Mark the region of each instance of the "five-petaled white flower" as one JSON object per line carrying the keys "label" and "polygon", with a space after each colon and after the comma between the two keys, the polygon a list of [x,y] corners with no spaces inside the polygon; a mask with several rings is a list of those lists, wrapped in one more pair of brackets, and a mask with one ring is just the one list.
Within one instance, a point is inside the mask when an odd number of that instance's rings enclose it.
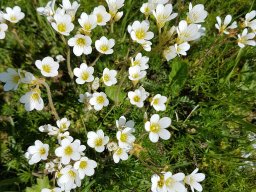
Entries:
{"label": "five-petaled white flower", "polygon": [[176,13],[172,13],[172,10],[173,8],[171,4],[162,5],[164,4],[158,4],[155,11],[153,11],[153,14],[157,22],[157,27],[161,29],[163,26],[164,28],[165,23],[177,17],[178,14]]}
{"label": "five-petaled white flower", "polygon": [[41,110],[42,110],[44,106],[44,102],[42,98],[41,97],[41,91],[37,88],[34,89],[28,92],[20,98],[20,102],[24,104],[25,104],[25,110],[27,111],[31,111],[35,109],[40,111]]}
{"label": "five-petaled white flower", "polygon": [[178,45],[178,44],[173,45],[175,46],[175,48],[177,55],[181,55],[186,56],[187,55],[186,50],[187,52],[190,48],[190,45],[186,42],[183,43]]}
{"label": "five-petaled white flower", "polygon": [[57,148],[56,147],[55,154],[56,156],[61,158],[61,163],[65,165],[69,164],[70,160],[74,160],[75,161],[79,160],[81,156],[79,152],[79,148],[80,146],[78,142],[73,142],[72,144],[73,139],[70,140],[66,138],[62,140],[60,144],[61,146]]}
{"label": "five-petaled white flower", "polygon": [[81,179],[79,177],[78,171],[71,166],[72,165],[67,165],[67,166],[61,169],[59,173],[60,177],[58,178],[57,182],[62,191],[72,191],[70,190],[81,186]]}
{"label": "five-petaled white flower", "polygon": [[127,160],[128,158],[127,149],[119,147],[115,150],[115,151],[113,155],[113,159],[115,163],[119,163],[120,159],[123,160]]}
{"label": "five-petaled white flower", "polygon": [[205,18],[206,18],[208,14],[207,11],[204,10],[204,5],[202,4],[198,4],[193,7],[191,2],[190,1],[189,8],[189,12],[187,14],[187,19],[186,19],[188,23],[195,23],[193,24],[205,22]]}
{"label": "five-petaled white flower", "polygon": [[126,121],[126,120],[125,116],[121,116],[118,121],[117,119],[116,121],[116,125],[118,129],[128,128],[126,127],[130,128],[134,129],[132,130],[135,131],[134,126],[135,124],[133,120]]}
{"label": "five-petaled white flower", "polygon": [[170,46],[163,51],[163,55],[167,61],[169,61],[175,58],[177,55],[176,49],[174,45]]}
{"label": "five-petaled white flower", "polygon": [[48,156],[49,146],[48,144],[43,144],[40,140],[36,140],[35,143],[35,145],[29,147],[26,154],[25,155],[28,160],[29,158],[29,163],[30,165],[35,164],[42,160],[46,160]]}
{"label": "five-petaled white flower", "polygon": [[248,33],[248,29],[246,28],[245,28],[242,33],[243,34],[238,34],[238,38],[237,43],[238,41],[238,45],[240,48],[244,48],[247,45],[256,46],[256,44],[255,40],[252,39],[256,36],[255,35],[254,33]]}
{"label": "five-petaled white flower", "polygon": [[131,134],[134,132],[134,129],[129,127],[127,127],[122,130],[118,131],[116,135],[118,141],[118,145],[122,148],[125,148],[132,147],[133,144],[135,140],[136,139],[134,135]]}
{"label": "five-petaled white flower", "polygon": [[149,22],[145,20],[141,22],[137,21],[133,22],[133,24],[128,26],[128,31],[130,34],[132,39],[138,43],[141,44],[145,43],[145,42],[150,40],[154,37],[154,33],[150,31],[148,31],[149,29]]}
{"label": "five-petaled white flower", "polygon": [[56,123],[60,131],[60,132],[64,132],[64,131],[68,130],[68,129],[70,125],[70,121],[66,118],[63,118],[59,120],[58,119]]}
{"label": "five-petaled white flower", "polygon": [[61,34],[67,36],[69,36],[71,31],[74,29],[74,24],[72,23],[72,19],[70,15],[66,14],[56,13],[54,16],[54,21],[56,21],[51,23],[51,24],[54,29]]}
{"label": "five-petaled white flower", "polygon": [[230,26],[231,20],[232,22],[232,17],[231,15],[227,15],[224,20],[223,25],[221,19],[218,15],[216,18],[217,22],[215,25],[215,26],[219,31],[219,33],[229,34],[230,33],[229,31],[230,29],[234,29],[237,28],[237,23],[235,20]]}
{"label": "five-petaled white flower", "polygon": [[202,34],[201,35],[200,29],[197,24],[189,24],[189,26],[185,20],[181,20],[183,21],[180,21],[177,30],[178,36],[177,40],[177,44],[182,44],[184,42],[192,41],[200,38]]}
{"label": "five-petaled white flower", "polygon": [[79,99],[77,100],[81,103],[84,103],[88,101],[92,96],[92,94],[88,92],[83,93],[85,94],[79,94]]}
{"label": "five-petaled white flower", "polygon": [[93,132],[93,131],[88,132],[87,136],[88,138],[87,143],[90,147],[95,149],[98,152],[103,152],[105,148],[105,145],[109,142],[109,138],[108,136],[104,136],[104,132],[101,130],[97,130],[97,132]]}
{"label": "five-petaled white flower", "polygon": [[70,15],[73,21],[75,19],[75,15],[80,5],[77,1],[75,1],[71,4],[70,0],[62,0],[62,5],[61,5],[64,10],[65,10],[66,14]]}
{"label": "five-petaled white flower", "polygon": [[72,38],[68,40],[68,45],[72,47],[73,47],[73,53],[77,56],[81,56],[83,54],[88,55],[92,53],[92,49],[91,45],[92,41],[90,37],[89,36],[85,36],[80,34],[75,35],[73,38]]}
{"label": "five-petaled white flower", "polygon": [[[118,12],[118,10],[124,6],[124,1],[126,0],[106,0],[107,4],[108,4],[109,12],[111,16],[111,18],[115,20],[116,21],[118,21],[120,19],[123,14],[123,12]],[[118,17],[119,19],[117,19]]]}
{"label": "five-petaled white flower", "polygon": [[128,94],[129,100],[130,98],[130,103],[133,105],[135,105],[140,108],[142,108],[144,106],[144,102],[147,98],[149,95],[149,93],[145,91],[146,90],[142,87],[138,88],[140,89],[136,89],[133,93],[133,91],[129,91]]}
{"label": "five-petaled white flower", "polygon": [[83,30],[86,34],[90,34],[93,29],[97,26],[97,18],[96,16],[92,14],[93,15],[89,15],[86,13],[82,13],[79,19],[78,20],[79,23]]}
{"label": "five-petaled white flower", "polygon": [[146,76],[147,73],[145,72],[147,71],[141,70],[140,66],[133,66],[129,68],[129,76],[128,78],[132,81],[138,81]]}
{"label": "five-petaled white flower", "polygon": [[5,83],[4,87],[4,91],[17,90],[18,87],[21,81],[21,79],[20,72],[21,72],[19,68],[17,72],[15,69],[9,68],[8,68],[6,72],[0,73],[0,81]]}
{"label": "five-petaled white flower", "polygon": [[97,165],[96,161],[89,159],[86,157],[82,157],[79,161],[75,162],[74,167],[78,172],[79,174],[80,179],[84,179],[85,176],[92,176],[95,172],[95,170],[94,170],[97,166]]}
{"label": "five-petaled white flower", "polygon": [[151,104],[154,108],[156,111],[164,111],[166,110],[166,106],[165,104],[167,101],[167,97],[163,96],[159,94],[158,94],[154,96],[151,102]]}
{"label": "five-petaled white flower", "polygon": [[171,136],[170,132],[165,128],[168,128],[171,124],[171,119],[168,117],[164,117],[160,119],[160,116],[157,114],[155,114],[151,116],[150,121],[147,121],[145,124],[145,129],[147,132],[151,132],[149,134],[149,138],[152,142],[156,143],[159,139],[159,137],[165,140],[168,140]]}
{"label": "five-petaled white flower", "polygon": [[164,178],[159,176],[160,175],[155,174],[153,176],[152,174],[151,181],[152,185],[151,186],[151,191],[154,192],[167,192],[167,189],[165,183]]}
{"label": "five-petaled white flower", "polygon": [[80,68],[75,68],[74,71],[74,75],[77,77],[76,82],[78,84],[84,84],[86,82],[92,82],[94,79],[93,72],[94,74],[94,68],[90,66],[89,68],[87,65],[88,64],[82,63],[80,66]]}
{"label": "five-petaled white flower", "polygon": [[148,61],[149,61],[149,57],[145,56],[141,56],[143,55],[140,53],[138,53],[135,58],[136,59],[132,58],[131,59],[131,65],[134,66],[139,66],[141,70],[145,70],[149,68]]}
{"label": "five-petaled white flower", "polygon": [[102,26],[106,25],[107,22],[110,21],[111,17],[112,16],[108,13],[107,12],[104,6],[100,5],[100,6],[94,8],[93,13],[97,18],[97,25]]}
{"label": "five-petaled white flower", "polygon": [[187,192],[186,191],[186,189],[183,183],[182,184],[184,177],[185,179],[185,175],[184,173],[180,173],[172,174],[171,172],[167,172],[165,173],[164,174],[164,179],[167,190],[168,191]]}
{"label": "five-petaled white flower", "polygon": [[117,76],[117,71],[115,70],[110,70],[107,68],[106,67],[103,71],[103,75],[102,77],[103,81],[106,86],[111,86],[116,84],[117,83],[116,74]]}
{"label": "five-petaled white flower", "polygon": [[95,45],[96,48],[98,52],[102,53],[103,54],[112,54],[114,52],[112,48],[113,48],[115,44],[115,40],[113,39],[108,39],[104,36],[102,37],[98,40],[96,40]]}
{"label": "five-petaled white flower", "polygon": [[6,9],[6,13],[3,14],[3,18],[6,20],[10,21],[12,23],[16,23],[23,19],[25,16],[25,15],[22,11],[21,13],[21,8],[18,6],[16,6],[12,8],[8,7]]}
{"label": "five-petaled white flower", "polygon": [[151,14],[155,7],[154,4],[148,3],[143,3],[142,7],[140,9],[141,12],[147,17]]}
{"label": "five-petaled white flower", "polygon": [[0,23],[0,39],[4,39],[6,35],[5,32],[8,28],[8,27],[9,26],[4,23]]}
{"label": "five-petaled white flower", "polygon": [[256,10],[254,10],[250,12],[245,15],[245,20],[243,24],[244,24],[244,27],[249,27],[253,29],[255,29],[256,27],[256,17],[255,19],[256,15]]}
{"label": "five-petaled white flower", "polygon": [[89,101],[90,104],[93,105],[95,110],[97,111],[101,110],[105,105],[105,107],[108,106],[109,102],[108,98],[107,100],[107,95],[103,92],[97,92],[93,93],[93,94],[90,100]]}
{"label": "five-petaled white flower", "polygon": [[42,75],[46,77],[54,77],[58,75],[59,63],[55,61],[54,60],[53,58],[48,56],[49,57],[45,57],[42,61],[40,60],[36,60],[35,64],[38,69],[40,70]]}
{"label": "five-petaled white flower", "polygon": [[198,172],[198,168],[196,168],[191,174],[185,177],[184,182],[189,185],[190,185],[192,191],[194,192],[194,188],[195,189],[200,192],[203,190],[201,184],[199,182],[203,181],[205,178],[205,174],[201,173],[196,173]]}

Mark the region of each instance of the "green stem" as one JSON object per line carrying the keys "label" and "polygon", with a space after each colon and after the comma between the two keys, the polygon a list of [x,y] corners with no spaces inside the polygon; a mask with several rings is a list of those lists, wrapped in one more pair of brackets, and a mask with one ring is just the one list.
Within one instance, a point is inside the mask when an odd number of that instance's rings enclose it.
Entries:
{"label": "green stem", "polygon": [[95,60],[94,59],[93,64],[92,62],[90,66],[94,66],[101,56],[103,54],[99,54]]}
{"label": "green stem", "polygon": [[69,45],[68,45],[64,36],[62,35],[61,34],[61,38],[63,42],[67,47],[67,56],[66,54],[67,59],[66,57],[67,65],[68,73],[71,79],[72,81],[74,76],[71,66],[71,64],[70,53],[71,55],[70,50]]}

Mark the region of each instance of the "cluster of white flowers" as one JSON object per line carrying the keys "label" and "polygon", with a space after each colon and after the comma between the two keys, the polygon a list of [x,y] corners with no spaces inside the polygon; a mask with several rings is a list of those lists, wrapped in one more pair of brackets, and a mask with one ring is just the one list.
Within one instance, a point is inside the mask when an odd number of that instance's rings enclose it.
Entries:
{"label": "cluster of white flowers", "polygon": [[185,176],[185,174],[183,173],[179,173],[173,174],[170,172],[165,172],[160,175],[154,174],[151,178],[152,185],[151,187],[151,191],[154,192],[187,192],[187,187],[186,189],[185,184],[189,185],[192,191],[194,192],[195,190],[200,192],[203,190],[201,185],[199,182],[203,181],[205,179],[205,175],[202,173],[198,173],[198,168],[197,168],[189,175]]}
{"label": "cluster of white flowers", "polygon": [[81,141],[77,139],[75,141],[69,134],[69,130],[70,122],[66,117],[56,121],[57,127],[50,125],[51,124],[40,126],[39,129],[40,132],[44,132],[58,140],[57,141],[57,145],[53,146],[54,150],[54,154],[51,154],[49,159],[48,157],[49,151],[49,144],[44,144],[38,140],[35,141],[35,145],[29,147],[26,153],[25,152],[25,157],[29,160],[29,164],[36,164],[42,160],[47,161],[45,165],[45,169],[47,172],[52,174],[57,181],[59,188],[49,189],[46,188],[42,189],[42,192],[53,191],[65,191],[67,192],[71,190],[81,186],[81,180],[85,178],[85,176],[90,176],[94,175],[97,164],[94,160],[92,160],[85,156],[84,152],[86,148],[84,145],[81,145]]}
{"label": "cluster of white flowers", "polygon": [[237,35],[237,43],[240,48],[244,48],[247,45],[252,46],[256,46],[255,36],[256,34],[256,11],[254,10],[245,15],[245,18],[243,18],[242,23],[239,25],[238,25],[236,21],[233,21],[232,23],[232,16],[230,15],[226,15],[224,19],[223,24],[220,16],[217,16],[216,18],[217,22],[215,25],[215,26],[218,30],[220,34],[224,34],[232,36],[231,37],[239,31],[238,26],[240,26],[241,26],[242,30],[242,33]]}
{"label": "cluster of white flowers", "polygon": [[5,34],[8,28],[8,25],[6,23],[7,21],[11,23],[17,23],[25,17],[25,14],[22,12],[20,7],[18,6],[16,6],[12,8],[8,7],[6,7],[6,12],[4,12],[0,11],[0,39],[4,39],[6,35],[7,34]]}

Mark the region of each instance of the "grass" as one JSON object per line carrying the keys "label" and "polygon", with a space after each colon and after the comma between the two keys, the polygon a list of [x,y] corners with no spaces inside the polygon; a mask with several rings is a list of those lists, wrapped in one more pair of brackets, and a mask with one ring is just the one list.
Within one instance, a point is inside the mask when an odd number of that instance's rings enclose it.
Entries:
{"label": "grass", "polygon": [[[60,75],[56,78],[47,80],[51,87],[55,106],[60,116],[69,118],[72,122],[70,130],[72,136],[81,140],[85,144],[87,139],[85,134],[91,130],[103,129],[110,137],[115,138],[115,120],[124,115],[129,119],[133,119],[136,123],[136,137],[140,146],[128,160],[118,164],[114,164],[111,156],[107,153],[97,154],[87,146],[86,156],[96,160],[99,164],[93,177],[85,179],[79,191],[112,191],[136,191],[140,192],[150,191],[152,170],[162,171],[167,170],[189,174],[195,167],[199,167],[200,171],[206,174],[206,179],[203,183],[204,191],[219,192],[256,192],[256,171],[246,161],[251,161],[255,163],[255,150],[248,138],[248,134],[256,131],[256,104],[255,100],[256,90],[256,81],[255,48],[247,47],[240,51],[234,40],[226,39],[217,35],[217,31],[214,27],[216,15],[224,16],[230,13],[237,20],[256,7],[255,1],[241,0],[231,0],[227,1],[215,0],[195,0],[192,4],[203,3],[209,14],[204,26],[206,27],[206,36],[192,44],[187,57],[179,57],[169,62],[163,60],[158,50],[154,49],[150,53],[142,52],[150,58],[147,78],[142,81],[144,88],[153,95],[158,93],[168,96],[169,103],[166,111],[158,114],[171,117],[173,122],[171,139],[154,144],[150,142],[144,130],[143,118],[146,111],[149,116],[155,112],[150,106],[141,109],[131,106],[128,100],[124,98],[127,91],[134,90],[133,85],[128,81],[120,81],[127,76],[119,75],[118,80],[123,83],[113,88],[105,90],[111,100],[111,106],[97,113],[93,111],[88,112],[77,100],[79,93],[84,93],[87,89],[86,85],[81,86],[75,85],[75,90],[70,80],[65,63],[60,65]],[[26,112],[18,99],[26,92],[27,87],[23,86],[16,92],[4,92],[0,84],[0,178],[0,191],[38,191],[53,181],[50,175],[48,180],[41,171],[44,165],[29,166],[24,156],[25,151],[37,139],[54,144],[52,139],[37,131],[39,126],[45,124],[56,124],[48,106],[42,111]],[[13,1],[1,0],[0,7],[19,5],[26,14],[26,18],[19,23],[9,27],[6,39],[0,41],[0,72],[10,67],[19,68],[29,71],[38,76],[41,76],[34,64],[35,60],[51,55],[66,54],[66,48],[59,35],[55,33],[44,18],[36,13],[35,7],[45,5],[45,0],[17,0]],[[138,11],[143,2],[127,0],[124,9],[124,18],[114,26],[114,33],[109,34],[107,28],[98,28],[94,31],[93,42],[101,36],[105,35],[116,40],[115,51],[112,56],[104,56],[100,58],[95,66],[96,75],[100,76],[105,67],[114,68],[119,70],[128,68],[129,63],[118,63],[123,61],[129,51],[129,56],[134,54],[140,47],[131,41],[126,29],[128,24],[136,20],[143,20],[143,15]],[[90,13],[97,4],[105,4],[104,0],[82,0],[77,17],[82,11]],[[97,56],[95,49],[90,57],[71,57],[71,64],[72,68],[79,66],[85,60],[89,63],[93,62]],[[181,13],[183,19],[189,5],[183,1],[173,1],[175,12]],[[243,151],[251,152],[252,156],[246,159],[241,157]],[[151,17],[151,30],[157,34],[157,28]],[[46,92],[43,90],[43,100],[48,103]],[[158,37],[154,37],[153,44],[156,45]]]}

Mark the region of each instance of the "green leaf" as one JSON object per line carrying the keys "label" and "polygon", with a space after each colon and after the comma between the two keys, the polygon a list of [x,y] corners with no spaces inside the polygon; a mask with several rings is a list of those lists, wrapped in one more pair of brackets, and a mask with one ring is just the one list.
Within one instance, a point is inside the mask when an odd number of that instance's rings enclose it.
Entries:
{"label": "green leaf", "polygon": [[171,63],[172,70],[169,76],[169,78],[171,85],[171,92],[173,97],[178,96],[185,83],[187,79],[188,73],[188,67],[187,63],[183,62],[178,61]]}
{"label": "green leaf", "polygon": [[109,87],[106,87],[105,91],[107,96],[113,101],[116,103],[114,104],[119,104],[121,102],[125,99],[126,95],[121,89],[121,87],[117,86],[113,86]]}
{"label": "green leaf", "polygon": [[42,192],[40,191],[44,188],[50,188],[49,181],[48,177],[43,177],[42,179],[38,178],[37,180],[37,184],[32,186],[33,187],[28,187],[26,188],[26,192]]}

